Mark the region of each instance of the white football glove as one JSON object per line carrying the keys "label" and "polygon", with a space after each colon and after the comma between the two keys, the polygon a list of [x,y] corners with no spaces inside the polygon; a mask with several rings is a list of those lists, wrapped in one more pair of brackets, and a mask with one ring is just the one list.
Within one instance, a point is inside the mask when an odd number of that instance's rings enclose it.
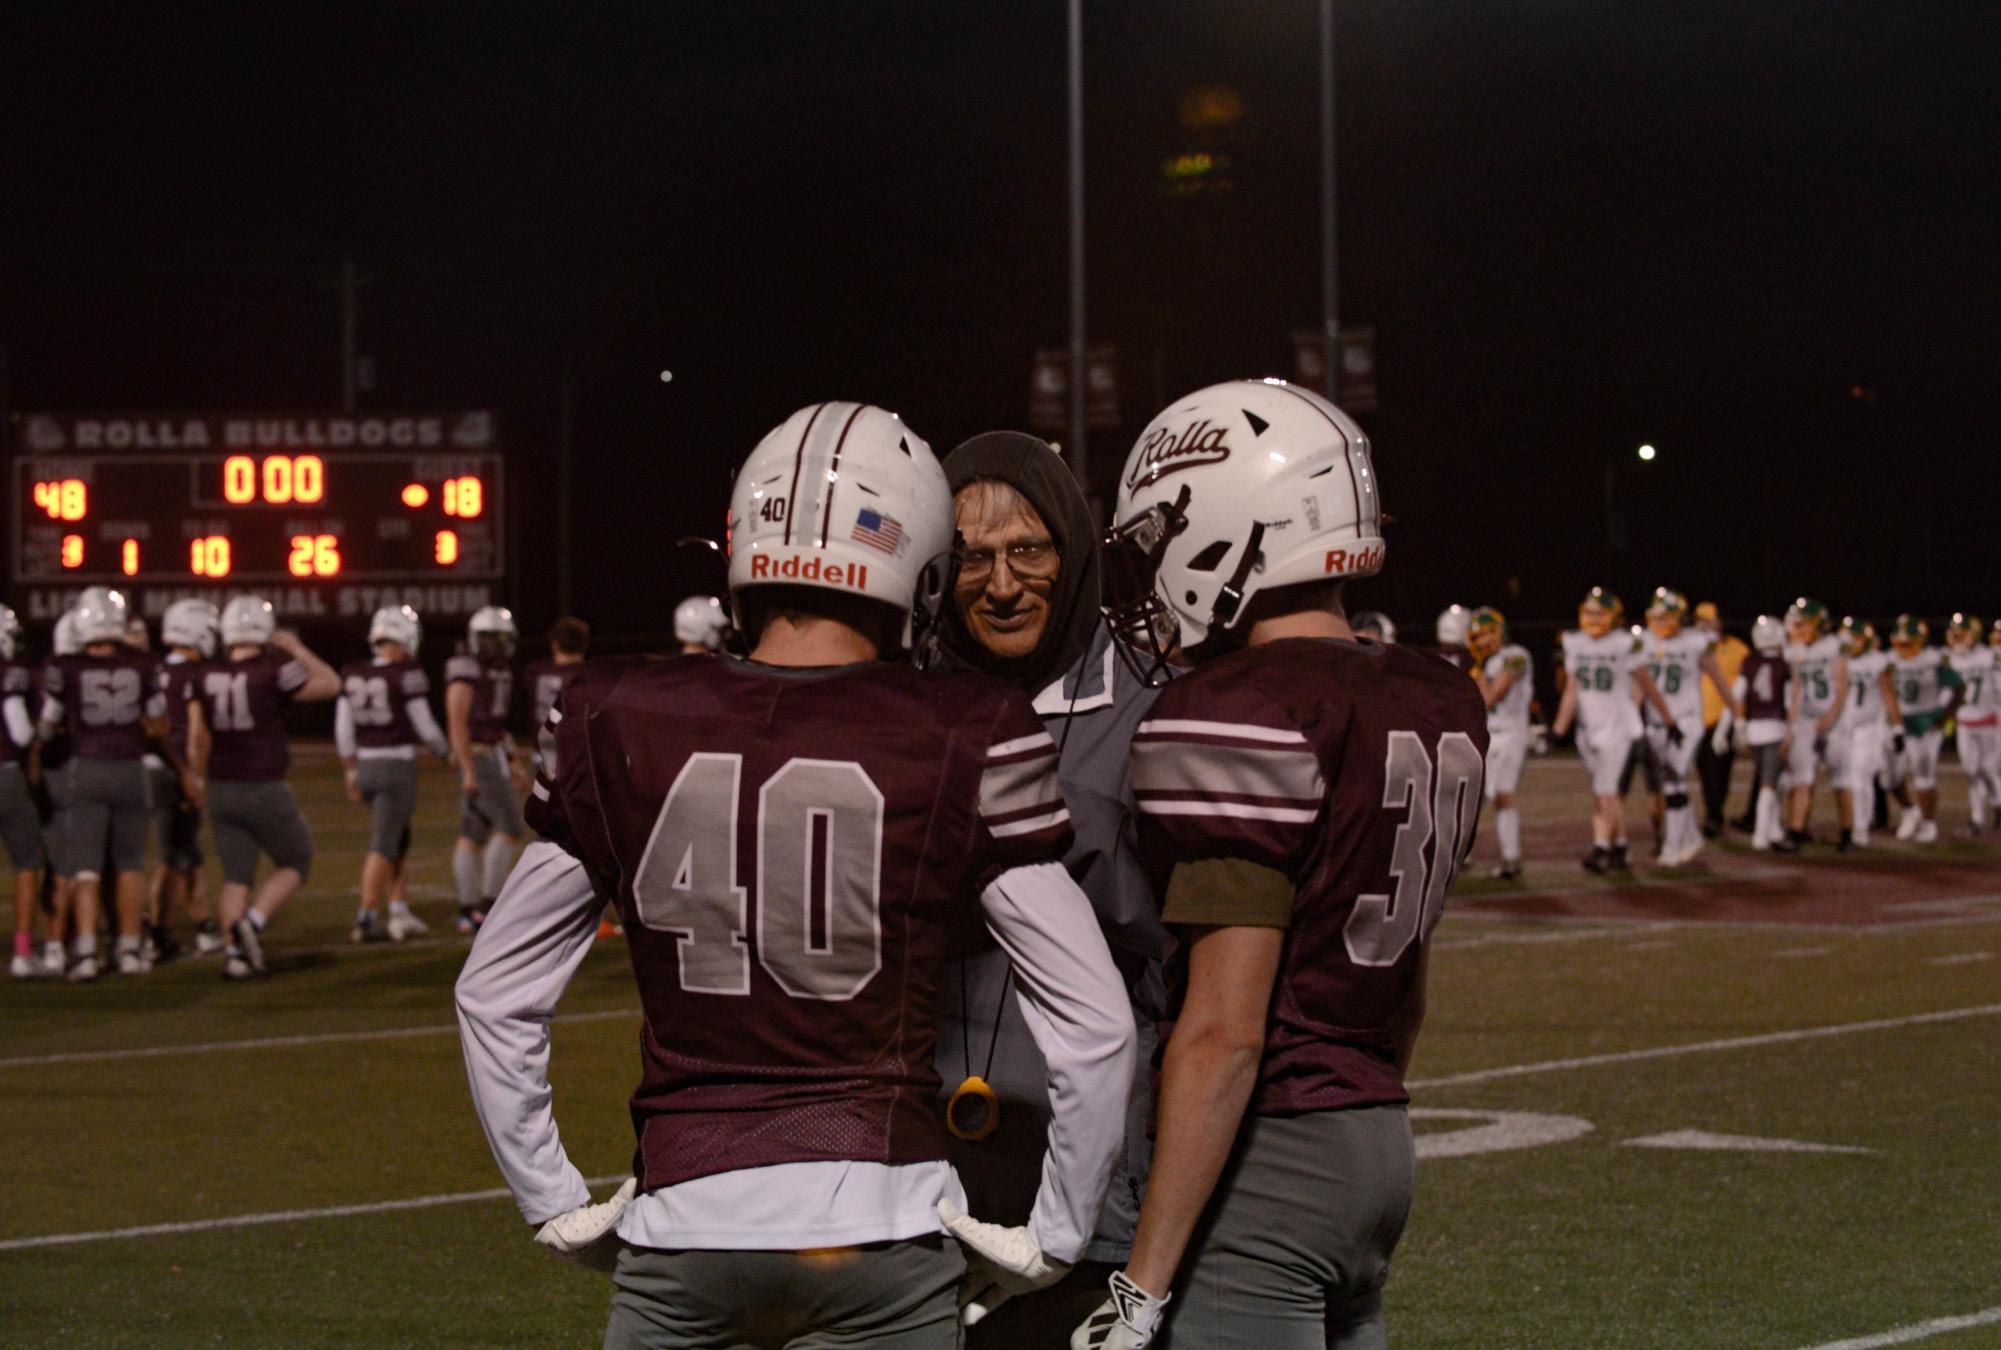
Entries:
{"label": "white football glove", "polygon": [[1074,1331],[1070,1341],[1071,1350],[1144,1350],[1158,1327],[1168,1298],[1153,1298],[1119,1271],[1110,1276],[1110,1297]]}
{"label": "white football glove", "polygon": [[969,1266],[960,1290],[961,1322],[972,1327],[1013,1295],[1030,1292],[1049,1286],[1067,1274],[1071,1265],[1045,1256],[1028,1227],[1008,1227],[972,1219],[949,1200],[940,1199],[935,1208],[947,1231],[963,1245]]}
{"label": "white football glove", "polygon": [[620,1245],[616,1229],[620,1217],[636,1193],[636,1178],[630,1178],[607,1200],[598,1204],[585,1204],[545,1222],[535,1235],[535,1241],[551,1249],[556,1255],[602,1273],[611,1273],[615,1268]]}
{"label": "white football glove", "polygon": [[1720,757],[1729,753],[1731,744],[1730,737],[1730,724],[1726,718],[1718,723],[1711,737],[1711,748],[1714,754]]}

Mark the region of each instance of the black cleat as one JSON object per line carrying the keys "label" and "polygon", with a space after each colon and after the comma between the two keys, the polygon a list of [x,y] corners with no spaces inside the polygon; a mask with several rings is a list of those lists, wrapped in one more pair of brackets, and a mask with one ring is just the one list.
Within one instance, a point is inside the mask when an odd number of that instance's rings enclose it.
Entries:
{"label": "black cleat", "polygon": [[1613,845],[1609,855],[1609,861],[1611,870],[1631,872],[1631,865],[1628,852],[1628,846],[1624,844]]}
{"label": "black cleat", "polygon": [[171,962],[181,955],[182,946],[165,925],[155,925],[148,931],[154,946],[154,960],[156,964]]}
{"label": "black cleat", "polygon": [[1793,831],[1788,832],[1772,842],[1770,846],[1773,852],[1785,854],[1798,854],[1801,846]]}

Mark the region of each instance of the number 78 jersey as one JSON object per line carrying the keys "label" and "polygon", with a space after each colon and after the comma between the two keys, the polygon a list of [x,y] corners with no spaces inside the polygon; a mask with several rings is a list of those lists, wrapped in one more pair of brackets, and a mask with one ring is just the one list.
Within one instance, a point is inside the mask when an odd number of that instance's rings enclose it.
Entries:
{"label": "number 78 jersey", "polygon": [[[1134,736],[1133,783],[1142,821],[1142,845],[1155,865],[1234,859],[1281,872],[1295,891],[1252,1109],[1261,1114],[1288,1114],[1408,1100],[1401,1078],[1424,1011],[1424,946],[1471,845],[1480,807],[1488,735],[1483,702],[1471,680],[1444,660],[1404,647],[1291,638],[1246,649],[1207,664],[1167,685]],[[1169,888],[1172,917],[1179,887]]]}
{"label": "number 78 jersey", "polygon": [[979,928],[979,891],[1001,870],[1062,859],[1071,835],[1053,743],[1021,693],[978,675],[934,676],[883,663],[800,672],[707,657],[592,662],[559,697],[550,719],[558,777],[536,781],[528,816],[540,833],[577,857],[622,913],[642,1006],[642,1080],[632,1099],[642,1190],[743,1168],[809,1161],[927,1162],[946,1157],[934,1063],[938,971]]}

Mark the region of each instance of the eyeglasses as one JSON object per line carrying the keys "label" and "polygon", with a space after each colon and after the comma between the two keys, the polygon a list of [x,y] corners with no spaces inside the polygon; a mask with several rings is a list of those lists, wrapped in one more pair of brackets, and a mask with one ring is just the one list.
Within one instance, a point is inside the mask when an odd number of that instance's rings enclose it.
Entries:
{"label": "eyeglasses", "polygon": [[957,554],[960,579],[970,582],[983,581],[991,575],[997,559],[1004,557],[1009,571],[1019,580],[1042,580],[1054,574],[1059,564],[1060,556],[1056,546],[1048,540],[1031,540],[1012,543],[999,553],[991,549],[960,549]]}

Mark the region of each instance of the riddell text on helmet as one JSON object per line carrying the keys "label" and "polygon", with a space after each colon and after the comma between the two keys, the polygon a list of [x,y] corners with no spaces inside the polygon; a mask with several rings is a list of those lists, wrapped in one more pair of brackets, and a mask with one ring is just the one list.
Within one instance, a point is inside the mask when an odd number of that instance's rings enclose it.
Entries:
{"label": "riddell text on helmet", "polygon": [[1373,547],[1355,550],[1339,548],[1327,550],[1325,562],[1325,570],[1328,575],[1357,573],[1379,569],[1383,561],[1384,547],[1380,544]]}
{"label": "riddell text on helmet", "polygon": [[763,554],[756,554],[750,560],[751,579],[756,580],[798,580],[862,590],[866,588],[867,565],[858,563],[828,562],[817,556],[803,557],[795,554],[779,559]]}

